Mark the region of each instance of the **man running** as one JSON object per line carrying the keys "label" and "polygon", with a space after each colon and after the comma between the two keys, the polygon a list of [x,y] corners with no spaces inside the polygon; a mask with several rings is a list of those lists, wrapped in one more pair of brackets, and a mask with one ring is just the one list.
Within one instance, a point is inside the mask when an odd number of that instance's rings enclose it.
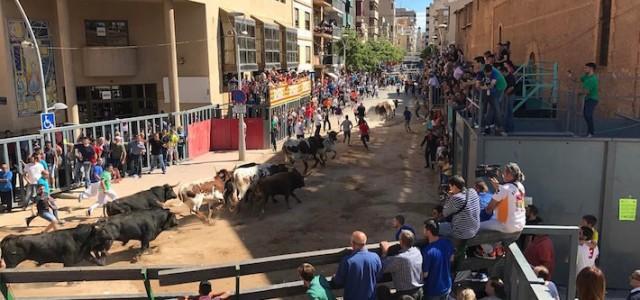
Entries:
{"label": "man running", "polygon": [[404,116],[405,120],[405,128],[408,133],[411,133],[412,131],[410,125],[412,114],[407,106],[405,106]]}
{"label": "man running", "polygon": [[348,116],[345,116],[345,120],[341,123],[341,127],[344,135],[344,138],[343,143],[347,142],[348,145],[350,145],[351,131],[351,130],[353,127],[353,123],[349,120]]}
{"label": "man running", "polygon": [[360,119],[359,122],[360,137],[363,144],[366,149],[369,150],[367,143],[370,139],[369,134],[370,129],[367,123],[364,119]]}
{"label": "man running", "polygon": [[93,210],[98,207],[103,206],[107,203],[106,196],[110,197],[110,201],[116,200],[117,196],[115,192],[111,188],[111,182],[113,169],[113,165],[108,165],[105,171],[102,172],[100,176],[100,180],[98,188],[98,194],[97,201],[89,207],[87,211],[87,215],[90,216]]}
{"label": "man running", "polygon": [[37,185],[37,191],[35,197],[36,202],[37,214],[34,215],[25,219],[28,228],[33,219],[40,217],[44,219],[49,222],[49,225],[45,228],[44,233],[57,230],[57,226],[58,220],[52,211],[56,209],[53,203],[52,199],[45,191],[45,187],[42,185]]}

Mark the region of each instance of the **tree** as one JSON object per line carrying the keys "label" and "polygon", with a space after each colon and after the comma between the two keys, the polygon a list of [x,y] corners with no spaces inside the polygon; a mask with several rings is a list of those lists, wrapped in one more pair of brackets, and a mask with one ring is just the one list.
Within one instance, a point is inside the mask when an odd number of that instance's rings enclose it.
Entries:
{"label": "tree", "polygon": [[431,57],[437,54],[437,47],[434,45],[432,44],[423,49],[420,55],[420,57],[424,60],[426,60]]}
{"label": "tree", "polygon": [[400,62],[404,56],[404,51],[394,46],[388,40],[370,40],[366,42],[359,40],[354,30],[345,30],[341,41],[338,48],[340,52],[346,47],[346,64],[348,69],[359,71],[375,71],[383,64]]}

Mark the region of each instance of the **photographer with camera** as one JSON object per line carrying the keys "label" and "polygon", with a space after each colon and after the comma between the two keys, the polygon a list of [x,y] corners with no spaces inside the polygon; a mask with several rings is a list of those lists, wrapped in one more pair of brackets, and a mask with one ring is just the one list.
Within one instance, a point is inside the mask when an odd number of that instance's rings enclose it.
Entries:
{"label": "photographer with camera", "polygon": [[503,183],[499,182],[498,176],[490,176],[490,182],[494,189],[494,194],[490,203],[485,209],[487,213],[494,212],[496,216],[489,220],[480,223],[480,230],[491,230],[506,233],[514,233],[522,231],[526,222],[526,205],[524,200],[525,194],[525,189],[522,182],[526,179],[518,164],[511,162],[504,166],[502,173]]}

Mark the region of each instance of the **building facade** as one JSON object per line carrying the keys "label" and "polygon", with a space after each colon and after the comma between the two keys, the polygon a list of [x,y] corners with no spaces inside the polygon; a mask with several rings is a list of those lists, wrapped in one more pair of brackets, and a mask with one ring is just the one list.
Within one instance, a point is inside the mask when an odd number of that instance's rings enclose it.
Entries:
{"label": "building facade", "polygon": [[348,3],[343,0],[314,0],[313,3],[313,53],[314,57],[313,62],[313,67],[317,77],[321,77],[328,73],[337,73],[341,67],[343,60],[339,45],[346,22],[349,18],[345,11]]}
{"label": "building facade", "polygon": [[356,0],[355,11],[356,9],[356,29],[359,36],[364,39],[377,39],[380,35],[380,30],[379,26],[380,14],[379,10],[380,4],[380,0]]}
{"label": "building facade", "polygon": [[395,40],[394,44],[398,47],[405,50],[407,53],[411,53],[416,52],[416,36],[417,38],[416,12],[412,10],[408,10],[404,8],[396,8],[395,25]]}
{"label": "building facade", "polygon": [[[22,0],[22,4],[31,21],[42,52],[47,95],[50,102],[62,102],[68,105],[67,111],[57,111],[57,120],[61,122],[89,122],[155,113],[177,111],[205,105],[218,104],[224,107],[228,104],[228,83],[231,78],[237,77],[236,50],[240,55],[239,67],[247,77],[253,72],[273,67],[280,69],[298,68],[297,33],[293,25],[293,2],[288,0],[232,1],[214,0],[192,1],[155,0],[124,1],[44,0]],[[38,113],[42,110],[37,63],[32,47],[23,47],[29,39],[25,26],[13,1],[0,0],[0,64],[0,70],[5,76],[0,82],[0,127],[11,131],[13,135],[31,132],[39,127]]]}
{"label": "building facade", "polygon": [[379,24],[379,33],[381,38],[391,41],[394,41],[395,35],[395,30],[394,26],[395,22],[395,0],[380,0],[379,11],[380,15]]}
{"label": "building facade", "polygon": [[635,118],[640,117],[640,28],[637,24],[640,13],[640,8],[635,0],[569,0],[563,1],[545,0],[531,1],[475,0],[454,12],[463,21],[456,24],[456,43],[461,45],[468,57],[480,55],[487,50],[495,50],[497,42],[510,42],[511,58],[515,64],[545,62],[558,63],[559,90],[561,95],[573,89],[575,84],[567,76],[567,71],[572,70],[574,74],[580,74],[585,63],[592,62],[597,63],[597,71],[600,81],[600,100],[596,113],[601,116],[625,116]]}
{"label": "building facade", "polygon": [[299,62],[298,71],[313,71],[313,59],[314,61],[313,52],[313,32],[314,28],[313,7],[313,0],[293,0],[293,27],[297,29],[298,35],[298,44]]}

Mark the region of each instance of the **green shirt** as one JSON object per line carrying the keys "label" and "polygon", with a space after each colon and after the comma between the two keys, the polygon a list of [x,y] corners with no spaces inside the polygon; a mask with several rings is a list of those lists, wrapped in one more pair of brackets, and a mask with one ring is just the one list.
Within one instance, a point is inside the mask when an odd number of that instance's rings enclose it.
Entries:
{"label": "green shirt", "polygon": [[316,275],[311,281],[308,289],[306,293],[309,299],[314,300],[334,300],[336,299],[331,290],[329,284],[326,279],[322,276]]}
{"label": "green shirt", "polygon": [[111,187],[111,181],[112,177],[110,172],[106,171],[103,171],[101,175],[101,179],[104,185],[105,189],[105,191],[110,191]]}
{"label": "green shirt", "polygon": [[587,98],[594,101],[598,101],[599,100],[598,91],[598,79],[595,74],[591,74],[593,75],[584,75],[579,78],[582,83],[583,88],[588,91]]}
{"label": "green shirt", "polygon": [[507,83],[505,78],[501,72],[497,69],[494,66],[493,71],[494,72],[495,72],[496,79],[496,83],[495,88],[499,91],[504,91],[507,87]]}

